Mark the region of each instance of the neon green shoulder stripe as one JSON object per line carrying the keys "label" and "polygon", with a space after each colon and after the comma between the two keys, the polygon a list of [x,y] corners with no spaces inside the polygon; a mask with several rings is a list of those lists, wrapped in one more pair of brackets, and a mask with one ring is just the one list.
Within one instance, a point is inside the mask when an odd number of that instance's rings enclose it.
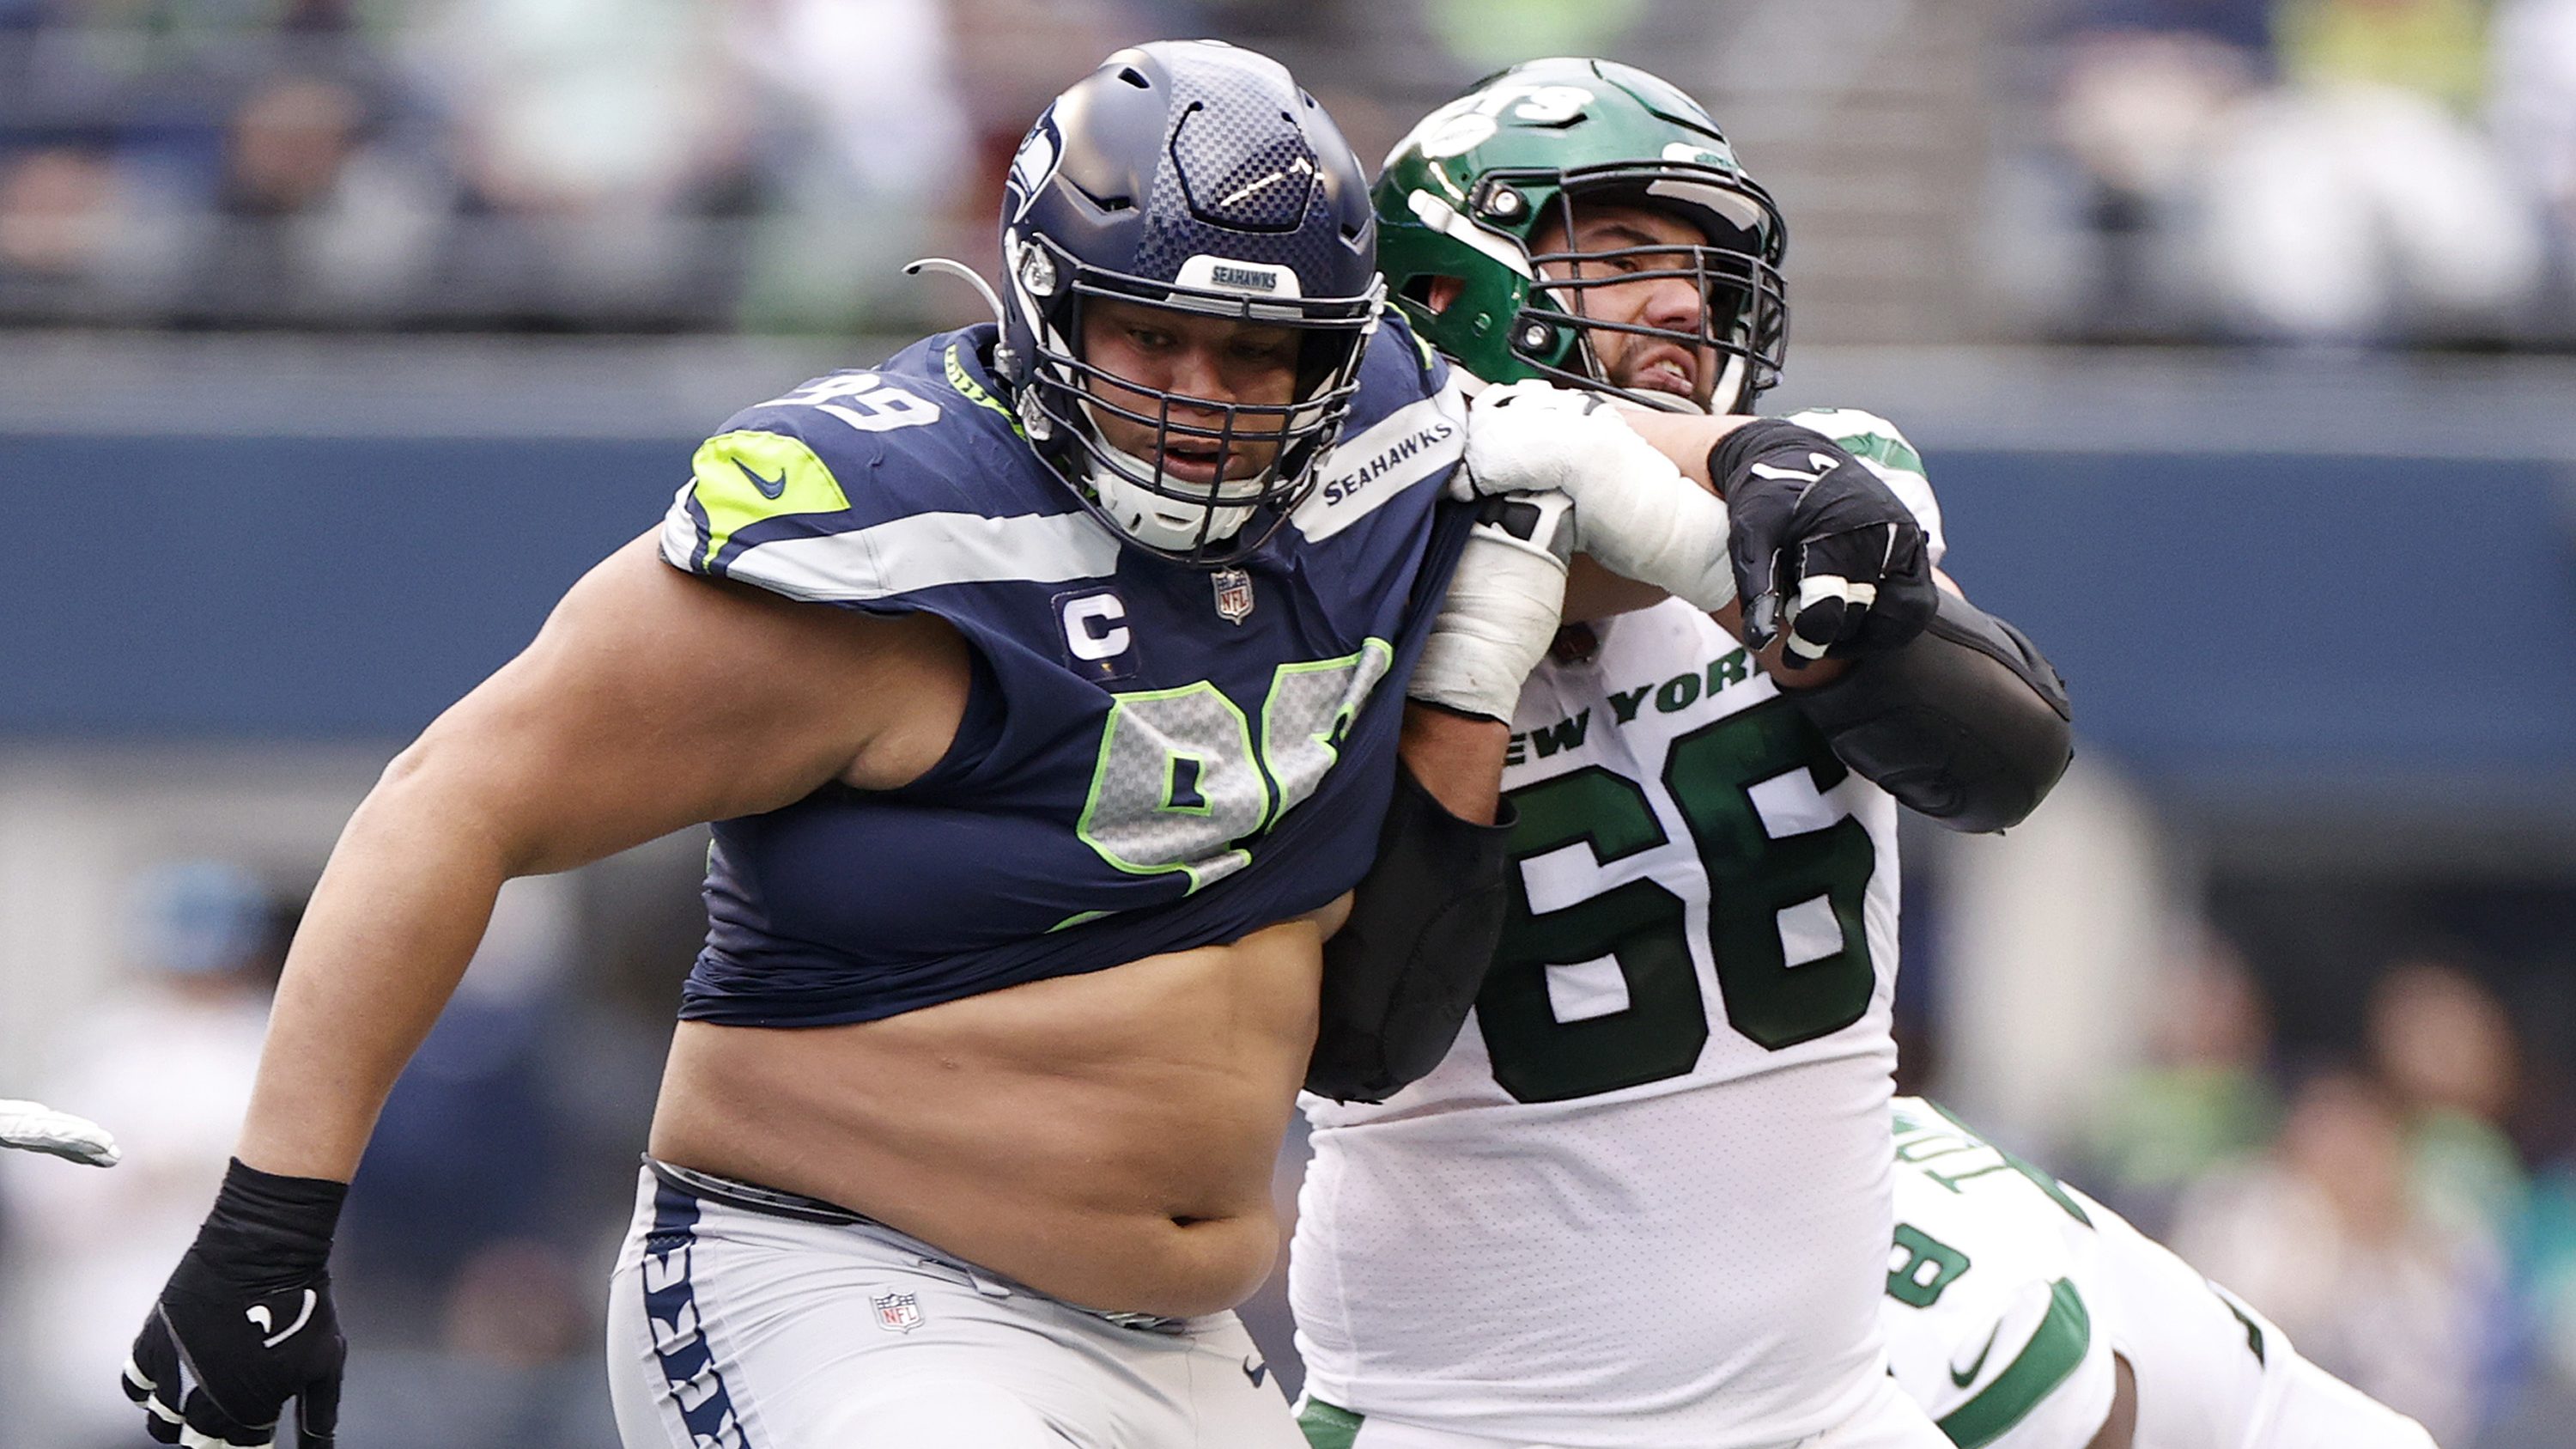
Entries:
{"label": "neon green shoulder stripe", "polygon": [[944,373],[952,388],[975,405],[989,409],[1003,416],[1017,435],[1026,436],[1023,426],[1013,412],[979,385],[965,369],[960,354],[960,343],[951,342],[943,356]]}
{"label": "neon green shoulder stripe", "polygon": [[842,512],[850,508],[847,496],[829,468],[798,438],[760,430],[739,430],[717,435],[700,446],[693,459],[692,494],[706,515],[708,531],[704,551],[692,564],[705,572],[735,534],[751,524],[786,515]]}
{"label": "neon green shoulder stripe", "polygon": [[2024,1350],[1983,1390],[1937,1423],[1957,1449],[1981,1449],[2025,1418],[2038,1403],[2065,1382],[2082,1362],[2090,1343],[2089,1312],[2071,1283],[2061,1278],[2052,1284],[2051,1305]]}

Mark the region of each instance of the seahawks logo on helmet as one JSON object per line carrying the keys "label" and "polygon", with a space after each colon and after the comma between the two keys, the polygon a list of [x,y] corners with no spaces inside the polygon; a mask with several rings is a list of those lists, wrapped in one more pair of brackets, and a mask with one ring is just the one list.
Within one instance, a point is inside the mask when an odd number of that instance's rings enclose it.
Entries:
{"label": "seahawks logo on helmet", "polygon": [[1011,215],[1015,220],[1054,172],[1060,156],[1052,106],[1032,128],[1015,153],[1007,176]]}

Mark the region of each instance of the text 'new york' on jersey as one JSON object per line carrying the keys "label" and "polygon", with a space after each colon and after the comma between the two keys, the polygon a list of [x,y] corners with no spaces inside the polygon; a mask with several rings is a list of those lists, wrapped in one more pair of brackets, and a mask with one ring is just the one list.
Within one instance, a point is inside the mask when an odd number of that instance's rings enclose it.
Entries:
{"label": "text 'new york' on jersey", "polygon": [[1463,541],[1467,512],[1439,494],[1463,447],[1463,400],[1442,366],[1392,317],[1369,345],[1350,422],[1290,525],[1236,571],[1189,569],[1121,545],[1024,441],[988,368],[990,326],[931,336],[873,370],[834,373],[739,414],[702,447],[665,523],[661,551],[673,565],[825,605],[942,617],[975,646],[976,684],[955,746],[925,777],[893,792],[828,788],[787,809],[717,824],[706,888],[711,930],[686,987],[682,1016],[737,1024],[812,1025],[879,1018],[983,991],[1224,940],[1330,902],[1366,872],[1391,784],[1402,691]]}

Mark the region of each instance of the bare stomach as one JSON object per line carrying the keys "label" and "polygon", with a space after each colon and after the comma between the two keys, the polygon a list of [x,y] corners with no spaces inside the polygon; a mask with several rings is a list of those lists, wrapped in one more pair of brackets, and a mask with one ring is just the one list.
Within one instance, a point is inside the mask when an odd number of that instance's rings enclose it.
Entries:
{"label": "bare stomach", "polygon": [[1231,943],[1156,956],[1104,971],[1032,982],[868,1023],[777,1030],[682,1021],[675,1035],[651,1134],[651,1152],[666,1161],[819,1198],[854,1210],[1049,1295],[1093,1309],[1184,1316],[1227,1308],[1252,1294],[1274,1265],[1280,1237],[1270,1193],[1272,1168],[1314,1038],[1321,943],[1346,910],[1346,902],[1265,928]]}

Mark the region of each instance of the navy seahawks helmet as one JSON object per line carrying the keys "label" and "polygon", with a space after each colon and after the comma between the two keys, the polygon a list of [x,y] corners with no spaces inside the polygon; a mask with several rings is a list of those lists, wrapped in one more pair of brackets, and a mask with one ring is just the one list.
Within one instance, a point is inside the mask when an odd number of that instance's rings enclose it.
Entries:
{"label": "navy seahawks helmet", "polygon": [[[1157,42],[1121,51],[1057,98],[1024,139],[1011,168],[1003,209],[1004,338],[995,360],[1032,444],[1069,479],[1092,512],[1146,550],[1209,567],[1238,561],[1264,544],[1313,486],[1315,466],[1346,418],[1365,342],[1378,320],[1384,290],[1375,273],[1375,225],[1364,171],[1329,117],[1275,60],[1216,41]],[[1247,404],[1146,387],[1095,368],[1082,354],[1085,307],[1112,298],[1217,318],[1289,327],[1298,339],[1294,392],[1284,405]],[[1096,419],[1106,412],[1155,429],[1153,456],[1137,457],[1104,442]],[[1172,442],[1218,450],[1213,480],[1180,480],[1157,462]],[[1228,457],[1245,444],[1278,444],[1272,460],[1248,478],[1226,478]],[[1110,383],[1140,407],[1109,400],[1093,382]]]}

